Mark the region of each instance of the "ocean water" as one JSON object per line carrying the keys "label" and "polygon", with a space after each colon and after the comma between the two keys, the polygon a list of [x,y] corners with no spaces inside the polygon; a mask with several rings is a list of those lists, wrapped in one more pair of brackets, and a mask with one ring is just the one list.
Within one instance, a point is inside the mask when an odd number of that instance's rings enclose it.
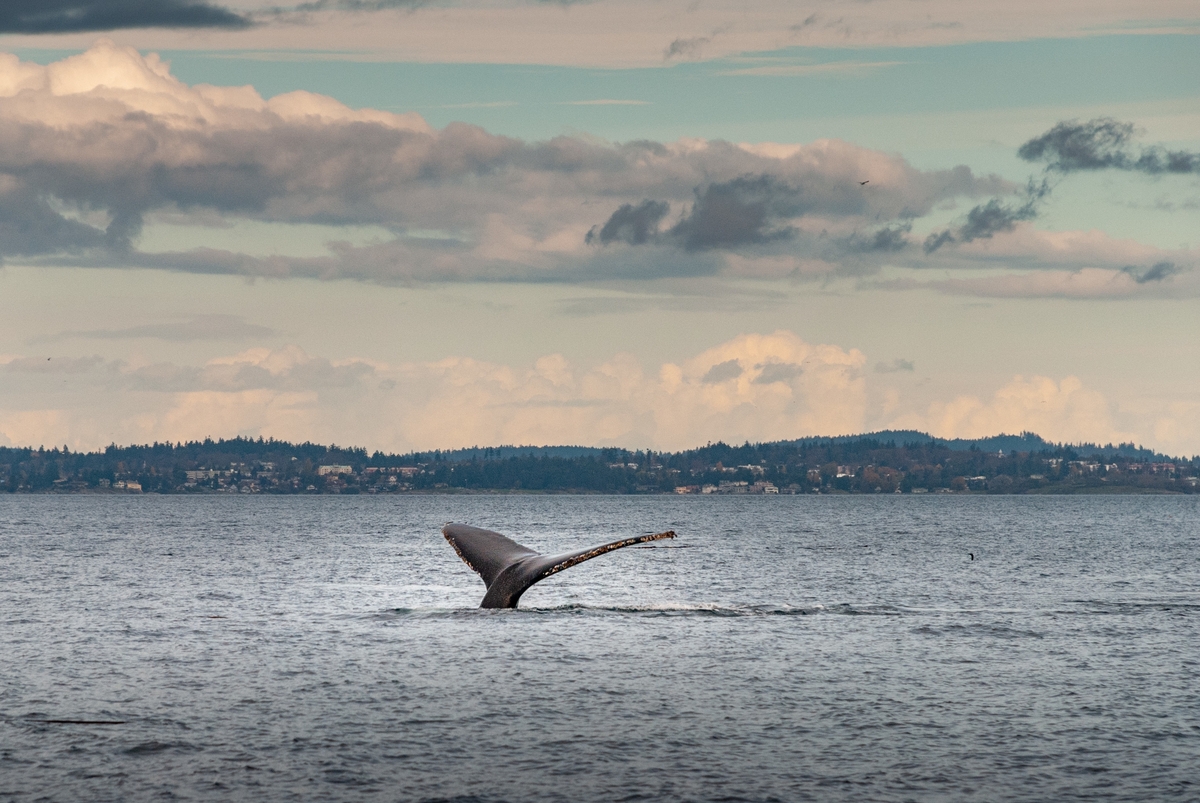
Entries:
{"label": "ocean water", "polygon": [[[233,497],[0,496],[0,801],[989,801],[1200,801],[1200,501],[1193,497],[818,497],[716,498],[561,496]],[[676,529],[675,549],[631,548],[605,555],[534,585],[516,611],[478,611],[485,587],[441,538],[438,528],[450,519],[499,530],[541,551],[562,551],[653,530]]]}

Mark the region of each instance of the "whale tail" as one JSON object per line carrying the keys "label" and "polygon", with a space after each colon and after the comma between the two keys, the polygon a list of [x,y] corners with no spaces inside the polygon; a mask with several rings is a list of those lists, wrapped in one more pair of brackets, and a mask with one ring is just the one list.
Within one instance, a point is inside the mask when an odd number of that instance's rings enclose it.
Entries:
{"label": "whale tail", "polygon": [[675,538],[675,532],[668,531],[623,539],[591,548],[555,555],[543,555],[516,542],[499,533],[463,524],[449,523],[442,528],[443,535],[461,559],[484,580],[487,590],[480,608],[515,608],[522,593],[534,584],[551,575],[608,552],[625,547],[662,539]]}

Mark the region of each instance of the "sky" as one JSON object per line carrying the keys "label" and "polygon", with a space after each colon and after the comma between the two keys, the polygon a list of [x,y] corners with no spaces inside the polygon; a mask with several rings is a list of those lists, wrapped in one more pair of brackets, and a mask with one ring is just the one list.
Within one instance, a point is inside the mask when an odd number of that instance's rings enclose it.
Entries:
{"label": "sky", "polygon": [[501,444],[569,444],[679,450],[715,441],[764,441],[904,428],[964,439],[1030,430],[1056,442],[1139,443],[1178,456],[1200,453],[1200,8],[1192,0],[1039,2],[976,0],[684,0],[318,0],[302,3],[105,0],[0,0],[0,445],[96,449],[108,445],[243,436],[350,445],[393,452]]}

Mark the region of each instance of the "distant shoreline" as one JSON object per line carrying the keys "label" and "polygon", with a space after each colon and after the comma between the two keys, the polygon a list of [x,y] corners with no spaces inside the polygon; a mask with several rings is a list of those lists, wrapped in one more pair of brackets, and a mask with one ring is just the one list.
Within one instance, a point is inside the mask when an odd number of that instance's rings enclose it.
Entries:
{"label": "distant shoreline", "polygon": [[395,455],[352,448],[247,438],[229,440],[107,448],[99,452],[0,447],[0,493],[121,494],[223,494],[322,495],[480,494],[730,495],[737,496],[872,494],[1038,495],[1200,493],[1200,458],[1171,459],[1136,446],[1076,446],[1049,444],[1032,433],[967,442],[940,441],[919,433],[877,433],[873,436],[806,439],[734,446],[719,442],[679,453],[583,447],[495,447]]}
{"label": "distant shoreline", "polygon": [[[319,498],[364,496],[385,498],[427,496],[575,496],[646,497],[727,498],[732,494],[679,494],[667,491],[628,493],[585,490],[464,489],[460,488],[396,491],[391,493],[265,493],[261,492],[247,493],[211,490],[182,492],[130,491],[107,489],[9,491],[8,496],[83,496],[113,498],[147,496],[178,497],[315,497]],[[1189,492],[1178,490],[1121,486],[1103,487],[1071,487],[1049,488],[1002,494],[980,491],[948,491],[932,494],[895,493],[884,494],[837,491],[814,493],[781,493],[772,496],[844,497],[911,496],[952,497],[1039,496],[1138,496],[1147,495],[1192,496]]]}

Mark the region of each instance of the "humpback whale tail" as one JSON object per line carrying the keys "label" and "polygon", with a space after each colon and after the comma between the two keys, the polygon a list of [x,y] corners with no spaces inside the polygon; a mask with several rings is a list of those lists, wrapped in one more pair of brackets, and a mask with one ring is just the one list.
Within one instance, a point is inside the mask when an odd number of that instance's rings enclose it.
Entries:
{"label": "humpback whale tail", "polygon": [[676,533],[669,531],[628,538],[587,549],[555,555],[543,555],[515,542],[499,533],[463,524],[449,523],[442,528],[443,535],[463,561],[481,576],[487,588],[480,608],[516,608],[521,594],[534,584],[551,575],[598,556],[617,549],[656,540],[674,538]]}

